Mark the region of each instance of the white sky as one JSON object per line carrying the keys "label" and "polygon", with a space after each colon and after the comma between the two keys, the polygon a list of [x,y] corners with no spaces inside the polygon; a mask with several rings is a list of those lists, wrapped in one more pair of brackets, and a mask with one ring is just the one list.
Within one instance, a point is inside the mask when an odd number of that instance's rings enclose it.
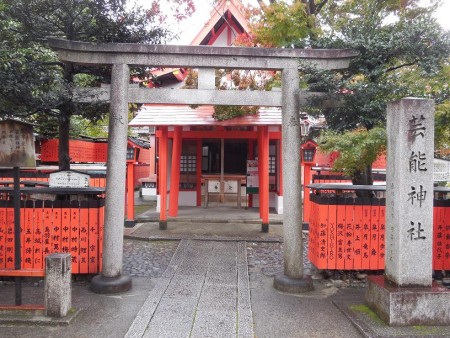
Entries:
{"label": "white sky", "polygon": [[[172,23],[179,28],[174,28],[173,32],[178,30],[180,38],[177,40],[170,42],[170,44],[176,44],[187,45],[192,41],[204,25],[208,19],[211,11],[213,11],[212,0],[194,0],[196,7],[196,12],[189,18],[178,24]],[[447,30],[450,30],[450,0],[442,0],[442,5],[435,14],[436,19],[442,27]],[[255,6],[257,5],[257,0],[240,0],[245,4],[249,3]],[[149,1],[143,0],[139,0],[144,7],[145,3],[149,3]],[[160,5],[164,7],[164,0],[162,1],[160,1]],[[423,0],[423,3],[427,3],[429,0]],[[169,2],[172,0],[165,0]]]}

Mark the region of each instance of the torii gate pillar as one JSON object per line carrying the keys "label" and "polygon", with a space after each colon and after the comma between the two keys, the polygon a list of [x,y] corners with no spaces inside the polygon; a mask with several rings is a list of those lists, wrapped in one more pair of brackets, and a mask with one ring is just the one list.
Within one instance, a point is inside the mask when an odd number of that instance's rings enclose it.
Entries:
{"label": "torii gate pillar", "polygon": [[291,68],[283,69],[282,74],[282,135],[283,191],[284,195],[290,198],[283,198],[283,233],[284,273],[275,276],[273,286],[280,291],[295,293],[305,292],[313,290],[313,283],[311,277],[303,275],[303,255],[302,222],[301,175],[301,159],[300,155],[301,141],[299,115],[300,92],[299,85],[299,75],[297,67]]}
{"label": "torii gate pillar", "polygon": [[105,211],[104,245],[102,259],[102,273],[94,277],[91,282],[91,289],[97,293],[115,293],[130,290],[132,286],[132,279],[128,276],[122,275],[123,243],[123,217],[117,217],[117,215],[124,215],[124,201],[125,189],[124,178],[126,175],[126,157],[128,122],[128,87],[130,75],[129,66],[126,64],[114,64],[112,68],[110,112],[108,142],[108,155]]}

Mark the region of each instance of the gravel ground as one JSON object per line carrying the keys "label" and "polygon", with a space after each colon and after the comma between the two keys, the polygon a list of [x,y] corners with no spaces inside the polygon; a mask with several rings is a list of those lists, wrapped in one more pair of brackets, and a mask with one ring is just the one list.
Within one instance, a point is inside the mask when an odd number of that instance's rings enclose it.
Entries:
{"label": "gravel ground", "polygon": [[[155,278],[160,277],[167,267],[179,244],[179,240],[161,241],[150,241],[130,239],[124,239],[124,250],[123,265],[124,273],[133,277],[148,277]],[[247,242],[247,255],[250,281],[257,281],[264,277],[272,277],[279,273],[283,272],[283,243],[275,242]],[[304,273],[311,276],[315,281],[327,287],[364,287],[367,274],[375,274],[378,272],[352,271],[319,271],[311,264],[307,257],[308,243],[308,234],[304,232]]]}
{"label": "gravel ground", "polygon": [[133,277],[151,277],[153,278],[160,277],[167,267],[178,246],[179,241],[146,241],[140,240],[124,239],[124,246],[123,269],[124,273]]}
{"label": "gravel ground", "polygon": [[[247,242],[247,253],[250,277],[250,278],[254,277],[256,273],[261,273],[266,276],[271,277],[283,271],[283,244],[278,242],[263,243],[257,242]],[[316,273],[316,269],[311,264],[307,257],[308,245],[308,233],[303,233],[304,247],[303,261],[304,267],[304,273],[309,275]]]}

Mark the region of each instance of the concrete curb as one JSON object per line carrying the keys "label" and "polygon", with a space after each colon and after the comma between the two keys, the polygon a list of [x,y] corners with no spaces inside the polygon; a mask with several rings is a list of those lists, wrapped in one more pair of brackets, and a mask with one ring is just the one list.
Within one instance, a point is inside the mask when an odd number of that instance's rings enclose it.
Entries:
{"label": "concrete curb", "polygon": [[333,303],[350,321],[361,333],[365,338],[379,338],[412,337],[429,337],[433,338],[450,336],[450,326],[407,326],[403,327],[395,326],[390,326],[385,323],[371,310],[362,302],[339,300],[332,300]]}
{"label": "concrete curb", "polygon": [[194,237],[187,235],[180,235],[158,236],[147,236],[147,237],[128,235],[124,235],[124,238],[128,239],[139,240],[151,241],[156,240],[156,241],[161,240],[161,241],[166,240],[189,240],[212,241],[234,241],[241,242],[239,241],[252,242],[277,242],[282,243],[283,239],[279,238],[267,239],[261,239],[249,237],[220,237],[202,236]]}
{"label": "concrete curb", "polygon": [[61,318],[51,317],[45,316],[44,314],[40,315],[33,311],[33,313],[28,313],[24,309],[20,314],[14,313],[8,314],[10,315],[2,314],[0,317],[0,325],[7,324],[11,324],[28,325],[32,326],[36,325],[47,326],[61,326],[70,325],[73,321],[79,314],[82,311],[79,309],[72,309],[66,316]]}

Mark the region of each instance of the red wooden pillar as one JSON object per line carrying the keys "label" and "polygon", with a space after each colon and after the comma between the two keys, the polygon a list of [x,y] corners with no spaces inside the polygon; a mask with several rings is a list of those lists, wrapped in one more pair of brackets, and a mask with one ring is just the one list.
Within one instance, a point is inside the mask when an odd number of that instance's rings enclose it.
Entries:
{"label": "red wooden pillar", "polygon": [[269,135],[267,126],[262,126],[258,128],[260,144],[258,147],[259,157],[259,164],[260,182],[259,186],[260,200],[260,213],[262,220],[262,232],[268,232],[269,228],[269,162]]}
{"label": "red wooden pillar", "polygon": [[168,128],[164,125],[161,129],[161,135],[159,145],[159,181],[160,203],[160,220],[159,229],[163,230],[167,229],[167,171],[168,133]]}
{"label": "red wooden pillar", "polygon": [[174,132],[173,144],[172,155],[171,180],[170,194],[169,209],[169,216],[176,217],[178,213],[179,188],[180,178],[180,163],[181,159],[182,139],[182,126],[176,126]]}
{"label": "red wooden pillar", "polygon": [[127,179],[126,186],[127,184],[126,193],[126,218],[125,225],[126,227],[130,227],[134,226],[134,185],[135,167],[135,163],[130,161],[131,162],[127,162]]}
{"label": "red wooden pillar", "polygon": [[196,204],[197,206],[201,206],[201,192],[202,186],[201,187],[202,166],[202,139],[197,139],[197,147],[196,158],[197,156],[196,165]]}

